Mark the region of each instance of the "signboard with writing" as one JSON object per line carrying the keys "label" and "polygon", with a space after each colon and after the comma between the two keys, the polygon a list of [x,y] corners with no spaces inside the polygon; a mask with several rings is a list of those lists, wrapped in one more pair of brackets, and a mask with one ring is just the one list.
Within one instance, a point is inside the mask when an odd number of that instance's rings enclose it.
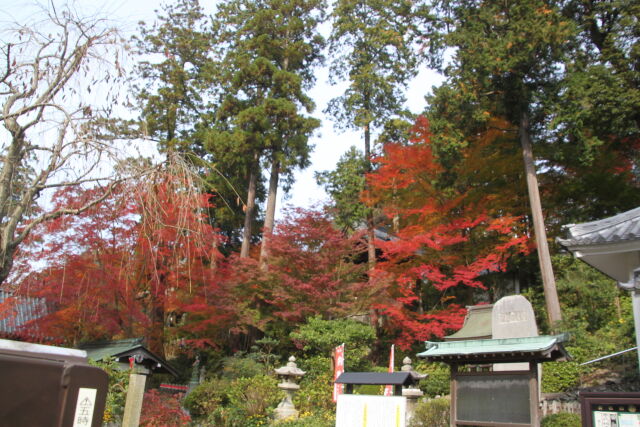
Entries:
{"label": "signboard with writing", "polygon": [[405,419],[406,413],[406,397],[394,396],[389,397],[385,396],[357,395],[342,394],[338,398],[336,420],[336,427],[405,427],[406,423]]}
{"label": "signboard with writing", "polygon": [[456,377],[456,393],[457,397],[456,412],[456,421],[461,422],[508,423],[525,424],[531,424],[531,403],[530,380],[529,372],[497,373],[492,373],[467,375],[461,374]]}
{"label": "signboard with writing", "polygon": [[22,343],[18,346],[4,340],[0,340],[0,402],[0,424],[8,426],[49,426],[80,427],[101,427],[108,386],[108,376],[104,371],[87,363],[83,353],[77,350]]}
{"label": "signboard with writing", "polygon": [[590,427],[640,427],[640,393],[610,392],[581,392],[580,397],[583,426]]}
{"label": "signboard with writing", "polygon": [[593,427],[640,427],[640,414],[623,412],[597,411],[593,411]]}
{"label": "signboard with writing", "polygon": [[89,388],[80,388],[78,394],[73,427],[87,427],[92,425],[93,415],[96,399],[97,389]]}

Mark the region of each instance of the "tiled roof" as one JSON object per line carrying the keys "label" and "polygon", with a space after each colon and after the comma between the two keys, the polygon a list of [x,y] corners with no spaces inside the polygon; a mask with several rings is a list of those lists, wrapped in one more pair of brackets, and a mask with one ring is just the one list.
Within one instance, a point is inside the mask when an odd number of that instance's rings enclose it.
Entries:
{"label": "tiled roof", "polygon": [[470,340],[442,342],[426,342],[427,351],[418,354],[419,357],[424,357],[431,361],[440,361],[454,363],[474,363],[483,362],[490,363],[523,361],[532,360],[541,362],[569,358],[562,344],[567,338],[564,334],[554,336],[543,336],[519,338]]}
{"label": "tiled roof", "polygon": [[25,331],[25,325],[30,322],[44,316],[48,313],[46,302],[43,298],[36,298],[20,296],[16,296],[9,292],[0,290],[0,334],[19,334],[25,332],[29,334],[35,331]]}
{"label": "tiled roof", "polygon": [[493,305],[487,304],[483,305],[467,306],[468,311],[462,328],[453,334],[448,336],[444,337],[444,341],[466,340],[473,339],[487,339],[492,337],[492,313]]}
{"label": "tiled roof", "polygon": [[104,360],[136,349],[144,347],[142,338],[130,338],[132,339],[127,339],[112,341],[101,341],[82,344],[79,347],[87,352],[88,357],[93,360],[98,361]]}
{"label": "tiled roof", "polygon": [[597,245],[621,242],[640,239],[640,207],[628,211],[608,218],[595,221],[578,224],[572,224],[565,226],[568,232],[568,237],[565,239],[558,238],[557,241],[562,245],[566,247]]}
{"label": "tiled roof", "polygon": [[135,357],[137,363],[140,363],[152,371],[157,372],[165,372],[177,377],[179,376],[178,372],[165,360],[144,347],[142,338],[127,339],[112,341],[103,341],[90,343],[86,343],[80,346],[81,349],[86,351],[88,358],[93,360],[98,361],[114,358],[123,363],[128,363],[129,357]]}
{"label": "tiled roof", "polygon": [[409,385],[413,383],[413,378],[409,372],[395,372],[391,373],[369,372],[344,372],[337,378],[335,382],[341,384],[370,385]]}

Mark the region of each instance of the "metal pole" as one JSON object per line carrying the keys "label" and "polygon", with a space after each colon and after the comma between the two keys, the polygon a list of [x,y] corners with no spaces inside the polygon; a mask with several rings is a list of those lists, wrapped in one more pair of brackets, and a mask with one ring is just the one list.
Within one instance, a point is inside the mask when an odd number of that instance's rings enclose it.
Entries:
{"label": "metal pole", "polygon": [[633,347],[628,349],[624,350],[611,354],[591,360],[587,362],[581,363],[580,366],[582,366],[608,359],[616,356],[624,354],[628,352],[637,350],[639,348],[637,347]]}
{"label": "metal pole", "polygon": [[637,352],[638,360],[638,369],[640,373],[640,291],[634,290],[632,293],[632,305],[633,309],[634,321],[636,340],[636,344],[638,347],[638,354]]}

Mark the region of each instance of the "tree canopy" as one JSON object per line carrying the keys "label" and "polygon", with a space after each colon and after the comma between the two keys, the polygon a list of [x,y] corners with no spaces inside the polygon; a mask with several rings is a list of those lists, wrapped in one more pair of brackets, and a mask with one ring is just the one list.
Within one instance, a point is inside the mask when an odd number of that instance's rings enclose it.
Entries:
{"label": "tree canopy", "polygon": [[[239,351],[258,359],[274,352],[309,356],[311,366],[328,363],[328,351],[341,339],[353,341],[359,367],[385,359],[390,342],[408,353],[428,339],[438,339],[462,326],[466,305],[493,302],[506,294],[525,291],[533,301],[545,332],[557,327],[561,312],[576,326],[577,341],[593,347],[589,334],[625,342],[613,326],[628,319],[628,300],[614,290],[595,297],[588,286],[610,282],[588,269],[567,261],[554,244],[563,224],[598,219],[638,206],[640,199],[639,5],[630,0],[435,1],[341,0],[230,0],[219,2],[209,17],[197,0],[180,0],[161,8],[154,23],[142,24],[129,44],[101,22],[53,11],[46,26],[18,25],[1,43],[2,156],[0,160],[0,276],[4,291],[44,299],[49,313],[34,323],[49,337],[68,345],[93,340],[144,336],[154,352],[187,358],[199,355],[210,367]],[[363,149],[347,148],[334,169],[315,173],[329,196],[328,206],[291,210],[276,221],[276,197],[294,184],[296,172],[311,165],[313,145],[328,143],[316,107],[322,108],[338,128],[358,131],[364,141]],[[445,80],[437,87],[415,86],[429,103],[423,112],[406,110],[407,86],[424,63],[443,74]],[[165,160],[155,167],[145,158],[122,158],[121,144],[134,146],[140,138],[154,143]],[[338,94],[323,106],[311,94],[324,63]],[[312,377],[319,395],[328,387],[323,375]],[[122,55],[129,47],[135,67],[128,69]],[[85,100],[98,91],[107,105]],[[538,253],[554,254],[538,264]],[[129,90],[123,97],[110,98],[119,90]],[[589,302],[578,308],[582,294]],[[116,101],[129,106],[124,114]]]}

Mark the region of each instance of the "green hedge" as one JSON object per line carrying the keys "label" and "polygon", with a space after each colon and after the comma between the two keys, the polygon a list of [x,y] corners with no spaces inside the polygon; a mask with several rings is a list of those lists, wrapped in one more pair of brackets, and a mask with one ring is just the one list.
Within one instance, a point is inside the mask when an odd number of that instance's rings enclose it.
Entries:
{"label": "green hedge", "polygon": [[549,415],[543,418],[541,423],[541,427],[581,427],[581,419],[580,415],[572,413],[568,413],[560,413]]}
{"label": "green hedge", "polygon": [[447,397],[423,401],[417,404],[414,415],[409,424],[409,427],[449,427],[450,423],[450,399]]}

